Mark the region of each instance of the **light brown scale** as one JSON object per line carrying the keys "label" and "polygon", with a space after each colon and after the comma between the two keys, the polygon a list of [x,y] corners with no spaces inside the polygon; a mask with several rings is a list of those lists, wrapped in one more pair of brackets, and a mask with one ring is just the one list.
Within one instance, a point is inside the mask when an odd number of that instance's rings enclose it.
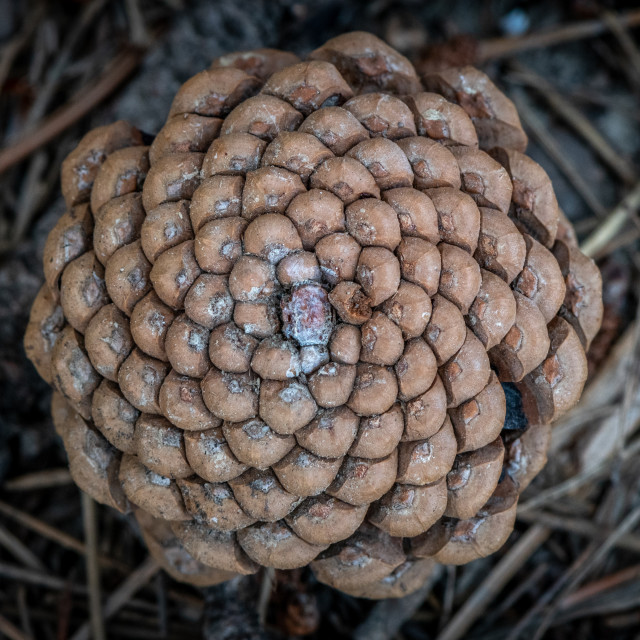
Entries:
{"label": "light brown scale", "polygon": [[367,584],[373,584],[385,578],[406,560],[400,538],[393,538],[376,527],[364,524],[350,538],[333,546],[313,561],[311,565],[318,580],[324,583],[344,591],[359,590],[363,589],[362,570],[363,565],[367,567]]}
{"label": "light brown scale", "polygon": [[100,383],[101,377],[92,366],[85,350],[82,336],[68,324],[60,333],[51,351],[51,369],[53,384],[55,388],[73,403],[80,403],[91,394]]}
{"label": "light brown scale", "polygon": [[372,34],[360,31],[340,35],[329,40],[309,55],[310,59],[326,60],[334,64],[353,88],[362,93],[378,90],[401,94],[417,92],[420,87],[420,81],[410,61],[384,42]]}
{"label": "light brown scale", "polygon": [[299,350],[294,342],[285,340],[279,335],[262,340],[256,349],[251,360],[251,369],[264,379],[285,381],[297,377],[301,372],[301,359]]}
{"label": "light brown scale", "polygon": [[339,324],[333,331],[329,345],[331,360],[343,364],[357,364],[360,358],[361,344],[361,332],[358,327],[348,324]]}
{"label": "light brown scale", "polygon": [[517,111],[512,101],[503,94],[493,83],[486,74],[470,66],[451,68],[428,74],[423,77],[423,84],[427,90],[439,93],[446,99],[459,104],[471,118],[478,135],[480,149],[490,149],[498,145],[523,151],[527,145],[527,137],[520,123]]}
{"label": "light brown scale", "polygon": [[120,367],[118,374],[118,383],[125,398],[135,407],[145,413],[161,415],[162,411],[159,405],[159,393],[163,382],[169,370],[169,365],[145,354],[140,349],[135,348]]}
{"label": "light brown scale", "polygon": [[290,103],[293,107],[305,116],[324,106],[335,106],[341,104],[354,95],[352,90],[332,64],[322,61],[309,61],[294,64],[274,73],[267,81],[261,90],[263,94],[276,96]]}
{"label": "light brown scale", "polygon": [[258,91],[259,87],[258,80],[239,69],[229,68],[203,70],[191,78],[181,86],[173,100],[169,113],[170,117],[185,113],[194,113],[202,116],[217,117],[226,115],[236,105]]}
{"label": "light brown scale", "polygon": [[220,370],[232,373],[239,373],[246,372],[249,368],[252,356],[259,342],[257,338],[247,334],[239,327],[233,323],[218,325],[211,333],[209,341],[209,356],[213,364]]}
{"label": "light brown scale", "polygon": [[[241,177],[259,168],[262,155],[267,145],[265,141],[249,133],[234,133],[223,135],[213,141],[208,150],[202,164],[202,176],[206,179],[213,176]],[[202,186],[203,182],[198,188]]]}
{"label": "light brown scale", "polygon": [[131,333],[137,347],[154,358],[164,361],[168,360],[165,347],[166,332],[176,316],[175,311],[161,301],[154,291],[150,291],[143,299],[138,302],[131,313],[130,326]]}
{"label": "light brown scale", "polygon": [[437,141],[446,146],[459,145],[465,145],[469,147],[478,147],[478,137],[473,123],[463,108],[447,100],[437,93],[421,92],[403,98],[413,112],[418,135],[428,137]]}
{"label": "light brown scale", "polygon": [[422,534],[438,521],[443,514],[447,505],[447,495],[445,478],[425,486],[414,486],[397,484],[376,503],[368,517],[368,521],[393,537],[413,537]]}
{"label": "light brown scale", "polygon": [[283,287],[288,288],[300,284],[314,282],[320,282],[322,278],[320,266],[314,252],[302,251],[296,253],[290,254],[281,260],[278,264],[276,271],[276,276],[278,281]]}
{"label": "light brown scale", "polygon": [[381,311],[375,311],[370,319],[361,326],[361,344],[360,361],[380,365],[394,365],[402,354],[404,347],[404,342],[401,329]]}
{"label": "light brown scale", "polygon": [[152,289],[151,272],[152,267],[145,256],[138,240],[117,250],[107,262],[105,270],[105,281],[108,294],[111,299],[125,314],[130,315],[138,302]]}
{"label": "light brown scale", "polygon": [[167,250],[158,257],[151,270],[149,277],[158,296],[166,304],[174,309],[184,309],[184,300],[190,288],[201,273],[201,269],[196,259],[193,240],[189,240]]}
{"label": "light brown scale", "polygon": [[226,217],[205,223],[196,234],[194,247],[196,259],[200,268],[205,271],[219,275],[230,273],[235,262],[242,254],[242,237],[248,223],[241,217]]}
{"label": "light brown scale", "polygon": [[346,456],[336,478],[326,491],[327,494],[355,506],[361,506],[365,504],[370,504],[383,496],[393,485],[395,479],[398,462],[397,450],[395,450],[386,457],[378,459],[369,459]]}
{"label": "light brown scale", "polygon": [[203,272],[195,281],[189,290],[184,301],[184,306],[186,314],[190,319],[205,327],[212,329],[220,325],[230,322],[233,316],[234,302],[229,290],[227,277]]}
{"label": "light brown scale", "polygon": [[505,421],[506,411],[506,399],[499,378],[492,372],[487,386],[474,397],[449,411],[458,443],[458,452],[462,453],[482,448],[500,435]]}
{"label": "light brown scale", "polygon": [[184,199],[189,200],[199,185],[202,177],[201,171],[204,158],[204,154],[191,152],[165,156],[157,161],[148,171],[142,190],[142,202],[146,211],[150,211],[162,203]]}
{"label": "light brown scale", "polygon": [[481,273],[477,262],[465,251],[454,245],[442,243],[438,247],[441,255],[442,265],[438,290],[440,294],[455,304],[463,314],[466,314],[481,288]]}
{"label": "light brown scale", "polygon": [[243,575],[253,574],[258,570],[258,566],[247,556],[238,544],[235,532],[225,531],[218,531],[207,526],[193,521],[188,522],[175,522],[171,524],[172,530],[186,551],[203,564],[225,571]]}
{"label": "light brown scale", "polygon": [[136,456],[124,454],[120,464],[119,477],[124,493],[130,501],[152,516],[163,520],[178,521],[190,520],[191,516],[187,513],[178,486],[171,479],[157,474],[145,468]]}
{"label": "light brown scale", "polygon": [[88,324],[84,334],[84,343],[87,354],[96,372],[111,381],[116,381],[119,368],[134,346],[134,342],[130,328],[129,320],[114,304],[109,304],[102,307],[93,317]]}
{"label": "light brown scale", "polygon": [[436,374],[433,383],[426,392],[404,403],[405,426],[402,441],[424,440],[436,434],[441,428],[447,416],[447,400],[446,391],[440,376]]}
{"label": "light brown scale", "polygon": [[292,494],[305,497],[317,495],[321,493],[331,484],[339,470],[342,462],[342,458],[334,458],[334,459],[319,457],[297,445],[285,456],[273,465],[273,470],[283,487]]}
{"label": "light brown scale", "polygon": [[348,151],[346,155],[357,160],[366,167],[373,176],[381,192],[395,188],[412,187],[414,182],[414,175],[412,167],[403,151],[396,143],[389,139],[381,137],[376,137],[362,141]]}
{"label": "light brown scale", "polygon": [[437,362],[432,350],[422,338],[418,337],[407,341],[404,345],[404,351],[394,367],[399,387],[399,400],[408,401],[425,393],[431,386],[434,381],[437,371]]}
{"label": "light brown scale", "polygon": [[481,273],[482,283],[477,296],[468,311],[466,318],[467,324],[482,343],[487,350],[500,343],[513,325],[516,318],[516,301],[510,288],[503,280],[493,273],[482,269]]}
{"label": "light brown scale", "polygon": [[415,123],[410,110],[400,99],[392,95],[380,93],[367,93],[356,96],[345,103],[344,107],[354,115],[358,120],[369,132],[372,137],[382,136],[394,140],[416,135]]}
{"label": "light brown scale", "polygon": [[390,369],[382,366],[366,363],[358,363],[356,371],[356,375],[352,393],[347,404],[356,414],[363,416],[369,416],[386,412],[395,402],[398,392],[397,379]]}
{"label": "light brown scale", "polygon": [[364,417],[360,419],[357,435],[349,451],[350,456],[358,458],[377,459],[385,457],[393,453],[401,439],[404,428],[404,423],[402,410],[399,404],[394,404],[389,410],[382,414],[373,416]]}
{"label": "light brown scale", "polygon": [[229,481],[235,497],[244,511],[250,516],[264,522],[274,522],[283,518],[291,512],[303,499],[286,491],[277,479],[272,470],[249,469],[240,476]]}
{"label": "light brown scale", "polygon": [[184,435],[185,449],[187,459],[194,472],[201,478],[214,483],[228,481],[241,475],[248,467],[237,459],[231,450],[224,436],[221,428],[217,427],[202,431],[185,431]]}
{"label": "light brown scale", "polygon": [[441,255],[436,246],[427,241],[417,237],[404,237],[397,250],[403,280],[413,283],[419,286],[431,297],[436,294],[441,277]]}
{"label": "light brown scale", "polygon": [[340,406],[347,403],[352,392],[356,375],[356,369],[354,365],[342,364],[331,362],[321,367],[308,378],[308,387],[316,403],[323,408],[331,408]]}
{"label": "light brown scale", "polygon": [[67,320],[79,333],[84,333],[91,319],[102,307],[110,302],[104,278],[104,268],[97,259],[93,251],[89,251],[68,264],[62,273],[60,291],[60,304]]}
{"label": "light brown scale", "polygon": [[181,113],[170,117],[156,136],[149,150],[149,157],[151,164],[155,164],[163,157],[179,153],[196,152],[206,152],[212,142],[219,134],[223,120],[219,118],[204,116],[194,113]]}
{"label": "light brown scale", "polygon": [[297,230],[305,250],[311,250],[318,245],[321,239],[331,234],[345,231],[345,220],[342,201],[331,192],[318,189],[311,189],[296,196],[289,205],[285,214],[291,219]]}
{"label": "light brown scale", "polygon": [[426,439],[401,442],[398,448],[398,458],[397,483],[421,486],[429,485],[437,481],[448,473],[454,461],[457,451],[457,445],[450,419],[446,418],[439,430],[433,435]]}
{"label": "light brown scale", "polygon": [[136,422],[134,433],[134,443],[139,461],[148,469],[162,476],[172,478],[179,478],[191,476],[193,472],[186,458],[182,431],[171,424],[164,417],[148,415],[143,413]]}
{"label": "light brown scale", "polygon": [[120,455],[90,423],[85,421],[79,414],[71,411],[66,417],[65,423],[60,430],[65,448],[69,459],[69,472],[75,484],[95,500],[114,508],[125,514],[129,509],[129,504],[118,479],[118,472],[120,464]]}
{"label": "light brown scale", "polygon": [[178,479],[177,483],[182,495],[186,509],[193,517],[196,522],[218,531],[237,531],[253,524],[256,520],[246,514],[237,503],[229,486],[225,483],[209,483],[199,477]]}
{"label": "light brown scale", "polygon": [[524,239],[512,221],[501,213],[495,210],[480,207],[481,223],[478,244],[474,257],[481,267],[497,275],[509,284],[521,271],[524,265],[526,257],[526,247]]}
{"label": "light brown scale", "polygon": [[302,249],[302,242],[292,222],[284,215],[273,213],[265,213],[249,223],[244,232],[243,240],[245,253],[256,255],[266,260],[272,264],[276,264],[288,254]]}
{"label": "light brown scale", "polygon": [[125,399],[118,385],[109,380],[103,380],[94,392],[92,397],[91,414],[94,425],[111,444],[123,453],[136,454],[136,445],[134,439],[134,428],[140,412]]}
{"label": "light brown scale", "polygon": [[497,369],[500,380],[507,382],[517,382],[530,372],[544,360],[549,347],[549,339],[545,319],[538,307],[526,297],[517,292],[513,292],[516,302],[516,316],[514,324],[499,344],[493,347],[489,352],[492,365]]}
{"label": "light brown scale", "polygon": [[241,216],[242,208],[242,193],[244,186],[244,180],[242,176],[216,175],[203,179],[193,194],[191,199],[189,211],[192,228],[196,233],[206,223],[217,218]]}
{"label": "light brown scale", "polygon": [[480,212],[471,197],[457,189],[444,187],[436,189],[430,189],[426,192],[431,199],[438,214],[438,227],[440,236],[443,241],[461,248],[473,255],[477,247],[481,224]]}
{"label": "light brown scale", "polygon": [[89,201],[93,185],[98,172],[108,155],[119,149],[142,145],[142,133],[127,122],[121,120],[111,124],[95,128],[83,136],[77,146],[63,161],[61,167],[61,190],[68,209]]}
{"label": "light brown scale", "polygon": [[297,174],[279,167],[268,166],[247,172],[242,197],[242,216],[248,220],[252,220],[267,213],[284,213],[290,203],[296,196],[305,191],[305,187]]}
{"label": "light brown scale", "polygon": [[448,502],[445,515],[463,520],[473,517],[492,495],[501,475],[504,455],[504,447],[501,437],[497,438],[485,446],[469,452],[459,454],[447,476]]}
{"label": "light brown scale", "polygon": [[324,161],[310,177],[310,187],[329,191],[338,197],[347,205],[358,199],[369,197],[380,198],[380,190],[371,173],[358,161],[349,157],[335,157]]}
{"label": "light brown scale", "polygon": [[275,431],[262,420],[256,418],[247,421],[234,423],[228,422],[223,423],[222,431],[231,450],[240,461],[257,469],[268,469],[284,457],[296,444],[294,436],[290,434],[282,434]]}
{"label": "light brown scale", "polygon": [[557,261],[553,254],[530,236],[523,234],[527,250],[527,255],[523,269],[513,283],[513,288],[533,301],[541,311],[547,323],[551,321],[560,308],[565,298],[566,288],[563,276]]}
{"label": "light brown scale", "polygon": [[273,429],[282,434],[292,434],[310,422],[316,414],[317,406],[311,392],[306,386],[297,381],[287,381],[263,380],[260,386],[259,416]]}
{"label": "light brown scale", "polygon": [[548,329],[550,341],[549,352],[541,363],[523,379],[519,386],[523,397],[523,407],[529,421],[547,423],[557,419],[576,403],[582,392],[587,376],[588,370],[586,356],[583,349],[579,348],[580,342],[578,335],[568,322],[560,317],[556,317],[548,324]]}
{"label": "light brown scale", "polygon": [[228,287],[230,293],[235,300],[242,302],[264,302],[277,292],[278,285],[274,267],[266,261],[252,255],[243,255],[235,263],[229,276]]}
{"label": "light brown scale", "polygon": [[88,203],[74,207],[62,215],[46,239],[43,252],[43,269],[46,282],[57,302],[59,295],[59,279],[66,265],[92,248],[91,236],[93,229],[93,219]]}
{"label": "light brown scale", "polygon": [[382,194],[382,199],[394,209],[398,217],[402,236],[407,236],[422,238],[436,245],[440,240],[440,235],[438,227],[438,214],[430,197],[424,192],[407,187],[386,190]]}
{"label": "light brown scale", "polygon": [[473,198],[478,207],[486,207],[496,209],[505,214],[509,213],[513,188],[508,174],[502,166],[488,154],[477,148],[462,146],[453,146],[449,148],[458,162],[462,179],[461,189]]}
{"label": "light brown scale", "polygon": [[205,406],[200,385],[201,380],[184,375],[182,375],[172,369],[163,381],[159,394],[159,404],[163,415],[175,426],[185,431],[203,431],[221,426],[221,420],[213,415]]}
{"label": "light brown scale", "polygon": [[320,267],[323,278],[331,285],[336,285],[342,281],[355,279],[357,266],[361,251],[361,246],[353,237],[346,233],[335,233],[325,236],[316,244],[315,251]]}
{"label": "light brown scale", "polygon": [[602,294],[602,278],[595,262],[580,252],[578,248],[558,239],[553,247],[553,252],[562,272],[566,288],[565,297],[559,314],[571,324],[576,331],[584,347],[588,349],[602,322],[603,313]]}
{"label": "light brown scale", "polygon": [[233,422],[240,422],[258,416],[258,395],[260,388],[260,380],[252,373],[232,373],[224,372],[212,367],[202,381],[203,398],[206,406],[215,416],[223,420]]}
{"label": "light brown scale", "polygon": [[401,234],[397,214],[389,205],[375,198],[364,198],[356,201],[347,206],[345,210],[347,230],[360,246],[382,246],[392,251],[400,244]]}
{"label": "light brown scale", "polygon": [[311,545],[298,536],[286,525],[284,521],[279,522],[255,524],[238,532],[238,539],[245,552],[255,561],[265,566],[283,570],[300,568],[305,566],[315,558],[328,545]]}
{"label": "light brown scale", "polygon": [[148,212],[141,227],[140,234],[141,246],[149,262],[153,264],[163,252],[188,240],[192,240],[194,236],[190,221],[188,201],[184,200],[176,202],[168,202],[160,205],[153,210]]}
{"label": "light brown scale", "polygon": [[94,215],[93,247],[97,258],[105,266],[110,257],[120,248],[136,240],[140,235],[142,225],[146,215],[142,206],[141,193],[133,192],[107,201]]}
{"label": "light brown scale", "polygon": [[405,138],[397,143],[406,155],[414,174],[414,187],[419,190],[446,187],[459,189],[461,185],[460,171],[455,158],[448,148],[428,138],[419,136]]}
{"label": "light brown scale", "polygon": [[511,177],[513,188],[510,216],[523,232],[528,233],[548,248],[552,247],[556,237],[559,219],[558,205],[551,181],[542,167],[529,157],[513,149],[505,148],[497,148],[491,150],[490,154],[505,168]]}
{"label": "light brown scale", "polygon": [[356,279],[369,299],[372,307],[381,304],[397,292],[400,281],[400,263],[391,251],[382,247],[366,247],[361,251],[358,261],[356,273]]}
{"label": "light brown scale", "polygon": [[281,325],[277,309],[274,303],[249,303],[239,302],[235,304],[233,319],[234,323],[239,327],[247,334],[259,339],[263,339],[276,334],[280,330]]}
{"label": "light brown scale", "polygon": [[347,453],[357,433],[359,422],[359,418],[346,406],[342,405],[336,408],[320,409],[310,423],[296,432],[295,437],[299,445],[319,456],[330,458],[339,458]]}
{"label": "light brown scale", "polygon": [[323,493],[307,499],[292,513],[285,517],[286,522],[297,535],[311,544],[332,544],[350,537],[358,528],[363,521],[369,505],[354,506]]}
{"label": "light brown scale", "polygon": [[52,384],[51,354],[53,347],[65,324],[65,319],[61,307],[56,301],[52,293],[46,284],[42,285],[34,301],[30,313],[24,339],[24,348],[27,355],[39,374],[48,384]]}
{"label": "light brown scale", "polygon": [[165,342],[165,346],[167,357],[174,370],[180,374],[192,377],[201,378],[205,376],[211,365],[208,355],[210,330],[196,323],[185,314],[181,314],[175,318],[167,331]]}
{"label": "light brown scale", "polygon": [[478,394],[488,383],[491,372],[489,358],[482,344],[468,328],[465,340],[460,350],[439,370],[447,393],[449,407],[455,407]]}
{"label": "light brown scale", "polygon": [[233,109],[224,121],[221,133],[225,135],[235,133],[248,133],[268,142],[274,139],[281,131],[291,131],[297,129],[303,118],[302,114],[295,109],[286,102],[276,97],[263,94],[246,99]]}
{"label": "light brown scale", "polygon": [[[456,521],[452,527],[447,544],[433,557],[436,561],[448,564],[463,564],[491,554],[501,547],[507,539],[515,523],[518,496],[511,484],[507,501],[501,496],[495,501],[492,496],[477,516],[467,520]],[[508,479],[499,484],[495,494],[502,492],[502,485],[510,484]]]}
{"label": "light brown scale", "polygon": [[315,137],[333,152],[337,156],[341,156],[358,143],[369,138],[369,133],[351,113],[342,107],[330,106],[318,110],[312,113],[303,121],[298,130],[300,132],[309,134]]}
{"label": "light brown scale", "polygon": [[239,69],[263,82],[275,72],[288,66],[296,63],[300,60],[295,54],[270,48],[260,48],[254,50],[234,52],[225,54],[219,57],[214,59],[210,66],[210,69],[224,68],[234,68]]}
{"label": "light brown scale", "polygon": [[415,338],[423,334],[431,316],[432,305],[430,297],[423,288],[413,283],[402,280],[396,293],[383,303],[382,309],[392,321],[398,325],[405,339]]}
{"label": "light brown scale", "polygon": [[334,155],[331,151],[314,136],[309,133],[305,133],[298,131],[287,131],[279,134],[266,148],[261,161],[263,167],[269,166],[278,167],[298,175],[304,184],[308,184],[309,177],[313,173],[320,163]]}

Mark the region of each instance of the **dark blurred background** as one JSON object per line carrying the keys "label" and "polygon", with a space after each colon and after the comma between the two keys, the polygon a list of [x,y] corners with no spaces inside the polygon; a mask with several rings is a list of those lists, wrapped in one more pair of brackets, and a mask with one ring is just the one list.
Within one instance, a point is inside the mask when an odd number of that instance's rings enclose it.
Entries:
{"label": "dark blurred background", "polygon": [[[587,405],[591,413],[565,422],[555,445],[554,461],[530,490],[534,505],[520,519],[511,546],[527,532],[532,520],[548,524],[548,535],[498,583],[498,597],[485,598],[462,636],[451,622],[472,593],[489,587],[483,581],[509,549],[472,567],[448,571],[413,609],[394,608],[401,631],[365,636],[367,620],[385,611],[319,586],[304,572],[279,576],[269,611],[270,632],[281,637],[390,638],[529,638],[533,637],[640,638],[640,572],[637,568],[640,540],[627,520],[638,482],[630,479],[640,457],[632,439],[636,426],[637,375],[627,367],[638,344],[635,334],[638,228],[640,137],[640,9],[637,1],[557,1],[365,0],[245,0],[236,3],[217,0],[0,0],[0,638],[67,638],[87,617],[83,556],[46,528],[83,540],[81,497],[65,473],[65,455],[50,423],[50,391],[23,354],[22,339],[31,303],[42,282],[41,257],[44,239],[64,208],[59,191],[59,163],[89,128],[123,117],[151,135],[160,130],[178,86],[224,52],[267,46],[292,50],[302,56],[336,34],[358,29],[374,32],[411,59],[419,70],[472,63],[484,69],[516,103],[531,141],[528,153],[551,174],[560,204],[605,275],[606,323],[591,353],[592,372],[607,371],[609,385],[599,382]],[[121,608],[108,627],[113,638],[199,638],[204,596],[161,577],[140,588],[137,606]],[[136,536],[118,516],[100,507],[101,553],[134,567],[146,556]],[[622,405],[623,430],[607,438],[605,418]],[[123,573],[104,571],[102,584],[107,595],[123,581]],[[33,557],[22,558],[11,538],[22,540]],[[626,536],[624,544],[606,541],[608,535]],[[613,210],[622,223],[606,226]]]}

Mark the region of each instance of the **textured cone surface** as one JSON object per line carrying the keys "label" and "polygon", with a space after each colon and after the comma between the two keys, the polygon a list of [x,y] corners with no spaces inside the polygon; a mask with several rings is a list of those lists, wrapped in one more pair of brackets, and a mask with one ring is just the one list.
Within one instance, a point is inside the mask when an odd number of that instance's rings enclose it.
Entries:
{"label": "textured cone surface", "polygon": [[[518,496],[544,464],[549,440],[548,424],[578,401],[586,378],[586,349],[599,327],[602,312],[600,275],[594,264],[579,252],[544,170],[523,153],[527,141],[512,103],[479,70],[453,69],[419,79],[408,61],[372,35],[357,32],[335,38],[303,60],[271,50],[222,57],[182,86],[165,125],[148,148],[139,132],[122,121],[89,133],[64,163],[63,190],[68,208],[48,238],[45,254],[46,283],[35,301],[25,343],[38,372],[56,388],[52,411],[77,483],[99,500],[124,511],[134,507],[153,554],[181,580],[206,585],[267,566],[286,569],[310,565],[320,580],[357,596],[399,597],[419,587],[435,562],[463,563],[496,551],[512,530]],[[529,426],[525,432],[505,429],[505,381],[519,387]]]}

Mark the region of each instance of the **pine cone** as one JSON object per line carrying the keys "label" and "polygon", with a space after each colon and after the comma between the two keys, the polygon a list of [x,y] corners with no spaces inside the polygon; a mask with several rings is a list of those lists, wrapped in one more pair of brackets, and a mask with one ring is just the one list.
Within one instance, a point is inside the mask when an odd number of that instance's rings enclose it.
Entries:
{"label": "pine cone", "polygon": [[[55,387],[53,414],[77,484],[99,501],[136,514],[152,554],[179,580],[207,585],[268,566],[286,570],[310,564],[319,580],[354,595],[375,598],[401,596],[418,587],[436,563],[462,564],[498,550],[513,528],[518,496],[545,463],[550,423],[578,401],[588,372],[585,352],[599,327],[602,311],[600,274],[592,261],[581,254],[544,170],[524,154],[527,140],[513,105],[482,72],[470,67],[435,72],[420,80],[409,62],[374,36],[356,32],[334,38],[301,62],[291,54],[266,49],[224,56],[185,83],[176,95],[166,124],[148,148],[141,133],[122,121],[90,132],[62,165],[62,190],[69,208],[49,236],[44,259],[46,282],[34,304],[25,347],[41,375]],[[518,388],[529,428],[522,432],[504,429],[507,406],[502,382]]]}

